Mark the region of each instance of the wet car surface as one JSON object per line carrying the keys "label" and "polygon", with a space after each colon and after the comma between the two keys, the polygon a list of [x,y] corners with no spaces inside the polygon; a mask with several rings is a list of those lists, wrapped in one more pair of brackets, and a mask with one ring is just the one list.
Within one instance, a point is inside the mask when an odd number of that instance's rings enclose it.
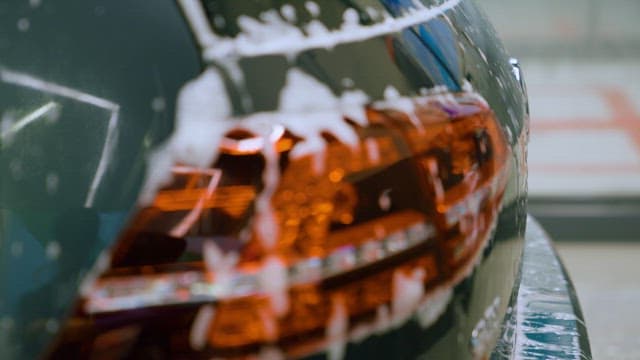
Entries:
{"label": "wet car surface", "polygon": [[[9,358],[57,357],[229,357],[408,358],[427,357],[463,359],[488,357],[501,337],[493,356],[545,349],[513,334],[536,326],[522,323],[527,299],[517,302],[526,290],[541,288],[521,268],[526,226],[526,153],[528,110],[524,86],[516,63],[511,62],[480,11],[469,1],[363,1],[307,3],[198,1],[182,0],[151,5],[110,2],[52,4],[46,2],[0,7],[5,22],[0,45],[8,55],[0,60],[0,85],[3,125],[2,250],[2,348]],[[589,357],[584,342],[569,352]],[[575,339],[586,338],[583,331],[568,332]],[[578,311],[570,298],[565,312]],[[553,274],[566,278],[559,268]]]}

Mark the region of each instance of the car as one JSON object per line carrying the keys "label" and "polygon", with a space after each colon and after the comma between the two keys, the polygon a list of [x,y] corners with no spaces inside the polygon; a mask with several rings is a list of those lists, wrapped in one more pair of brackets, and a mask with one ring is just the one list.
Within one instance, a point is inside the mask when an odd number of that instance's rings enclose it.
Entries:
{"label": "car", "polygon": [[0,352],[2,359],[52,358],[415,359],[590,358],[588,336],[572,284],[543,229],[527,215],[526,156],[529,111],[523,74],[517,61],[509,57],[479,7],[469,0],[352,0],[294,1],[162,0],[144,2],[92,1],[0,3],[0,113],[2,117],[2,170],[0,262]]}

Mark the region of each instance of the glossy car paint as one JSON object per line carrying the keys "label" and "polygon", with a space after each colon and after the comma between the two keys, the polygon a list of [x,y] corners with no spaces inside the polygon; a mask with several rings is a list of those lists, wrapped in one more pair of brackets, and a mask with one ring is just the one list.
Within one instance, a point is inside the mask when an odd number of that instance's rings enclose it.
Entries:
{"label": "glossy car paint", "polygon": [[[134,207],[143,180],[147,155],[172,132],[175,100],[182,85],[199,74],[208,62],[200,60],[200,50],[178,6],[173,1],[158,1],[153,4],[112,1],[45,3],[0,3],[0,36],[0,94],[4,130],[40,108],[47,116],[2,141],[1,257],[0,349],[9,358],[31,358],[45,351],[63,326],[85,275],[94,265],[101,251],[112,243]],[[400,329],[347,346],[348,358],[473,358],[489,353],[500,334],[520,265],[526,218],[526,146],[528,126],[526,97],[505,52],[487,20],[471,1],[463,1],[423,23],[390,36],[302,52],[291,62],[283,55],[260,56],[240,60],[252,106],[243,103],[241,91],[228,75],[227,84],[236,115],[274,109],[276,89],[283,87],[285,71],[293,65],[303,69],[339,93],[344,87],[341,80],[347,77],[373,100],[382,99],[386,86],[392,84],[402,95],[416,96],[422,87],[445,85],[452,92],[459,91],[467,81],[488,103],[502,125],[513,154],[509,183],[494,235],[474,273],[454,289],[454,296],[436,323],[424,330],[412,320]],[[260,7],[238,2],[205,2],[211,6],[218,5],[230,12],[256,14],[281,4],[265,0]],[[330,28],[338,28],[347,2],[323,2],[321,20]],[[348,6],[380,5],[399,15],[409,4],[402,1],[371,2],[353,1]],[[91,188],[105,155],[107,167],[91,197]],[[108,126],[115,117],[116,147]],[[425,1],[428,8],[447,2]],[[388,42],[395,50],[395,58],[389,57]],[[366,23],[365,11],[360,11],[361,22]],[[419,59],[419,64],[407,62],[407,58]],[[235,35],[232,29],[216,29]]]}
{"label": "glossy car paint", "polygon": [[592,359],[585,321],[575,291],[566,271],[553,247],[552,241],[536,220],[528,217],[521,271],[514,287],[516,289],[510,303],[510,308],[503,326],[503,333],[491,356],[491,359]]}

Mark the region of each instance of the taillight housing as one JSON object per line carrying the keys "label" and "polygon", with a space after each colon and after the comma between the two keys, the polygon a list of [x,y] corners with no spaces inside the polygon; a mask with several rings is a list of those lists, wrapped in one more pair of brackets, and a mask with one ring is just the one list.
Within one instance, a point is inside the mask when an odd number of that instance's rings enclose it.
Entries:
{"label": "taillight housing", "polygon": [[175,164],[172,183],[160,190],[151,204],[139,210],[112,250],[111,266],[102,274],[79,307],[77,317],[93,317],[96,327],[110,327],[123,314],[131,313],[134,320],[164,314],[186,329],[175,329],[172,345],[184,352],[203,351],[219,356],[240,357],[275,345],[289,356],[304,355],[399,326],[417,312],[422,312],[423,326],[435,320],[439,310],[429,309],[429,299],[460,282],[471,271],[492,233],[506,183],[510,151],[496,118],[483,100],[472,93],[444,93],[411,99],[413,113],[402,112],[389,101],[365,106],[366,124],[346,117],[342,120],[357,134],[358,144],[344,144],[329,131],[322,134],[323,146],[301,155],[293,151],[304,138],[282,126],[274,126],[266,137],[240,125],[230,130],[220,145],[220,154],[211,168],[196,168]]}

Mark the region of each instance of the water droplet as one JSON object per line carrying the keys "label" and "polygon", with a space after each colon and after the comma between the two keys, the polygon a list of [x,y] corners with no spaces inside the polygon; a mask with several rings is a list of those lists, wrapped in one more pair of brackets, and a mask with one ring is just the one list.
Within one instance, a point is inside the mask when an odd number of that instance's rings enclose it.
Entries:
{"label": "water droplet", "polygon": [[40,6],[42,2],[42,0],[29,0],[29,4],[31,8],[36,8]]}
{"label": "water droplet", "polygon": [[105,14],[106,10],[104,6],[96,6],[94,10],[94,14],[97,16],[103,16]]}
{"label": "water droplet", "polygon": [[49,123],[55,123],[60,117],[62,111],[61,110],[62,107],[59,104],[55,103],[55,106],[49,111],[45,114],[45,120]]}
{"label": "water droplet", "polygon": [[225,27],[226,23],[226,21],[224,17],[220,15],[215,15],[213,21],[215,26],[219,28],[221,28]]}
{"label": "water droplet", "polygon": [[52,241],[47,245],[46,250],[46,254],[47,258],[51,260],[55,260],[58,259],[62,250],[60,244],[56,241]]}
{"label": "water droplet", "polygon": [[22,178],[23,174],[23,169],[21,161],[15,159],[10,162],[9,166],[11,174],[14,180],[19,180]]}
{"label": "water droplet", "polygon": [[17,257],[21,256],[23,252],[23,243],[20,241],[15,241],[11,244],[10,251],[12,255],[12,256]]}
{"label": "water droplet", "polygon": [[295,22],[296,20],[296,13],[295,9],[292,5],[288,4],[287,4],[281,7],[281,13],[286,20],[290,22]]}
{"label": "water droplet", "polygon": [[57,174],[53,173],[48,173],[45,180],[47,193],[51,195],[55,194],[57,192],[59,183],[59,178]]}
{"label": "water droplet", "polygon": [[13,113],[11,112],[4,112],[0,120],[0,134],[2,134],[2,140],[7,141],[10,136],[11,130],[12,127],[15,122],[15,117]]}
{"label": "water droplet", "polygon": [[19,31],[24,32],[28,31],[30,27],[30,23],[29,19],[25,18],[20,18],[17,23],[17,27]]}
{"label": "water droplet", "polygon": [[307,10],[313,17],[317,17],[320,13],[320,8],[318,4],[316,2],[312,1],[307,1],[305,4],[305,6]]}
{"label": "water droplet", "polygon": [[352,8],[349,8],[344,11],[343,16],[343,26],[354,26],[358,25],[360,20],[359,17],[358,11]]}
{"label": "water droplet", "polygon": [[8,317],[4,317],[0,319],[0,330],[5,331],[7,331],[14,327],[14,321],[12,318]]}
{"label": "water droplet", "polygon": [[388,211],[391,207],[392,203],[391,197],[389,195],[391,191],[391,189],[387,189],[381,193],[378,200],[378,204],[380,208],[384,211]]}
{"label": "water droplet", "polygon": [[46,321],[45,326],[46,331],[50,333],[55,333],[58,331],[59,327],[59,323],[56,319],[52,318],[51,318]]}
{"label": "water droplet", "polygon": [[156,97],[152,100],[151,105],[153,111],[157,112],[161,112],[165,110],[166,106],[166,102],[164,98],[162,97]]}
{"label": "water droplet", "polygon": [[342,86],[346,88],[351,88],[353,87],[355,83],[354,82],[351,78],[346,77],[341,80],[341,82]]}

